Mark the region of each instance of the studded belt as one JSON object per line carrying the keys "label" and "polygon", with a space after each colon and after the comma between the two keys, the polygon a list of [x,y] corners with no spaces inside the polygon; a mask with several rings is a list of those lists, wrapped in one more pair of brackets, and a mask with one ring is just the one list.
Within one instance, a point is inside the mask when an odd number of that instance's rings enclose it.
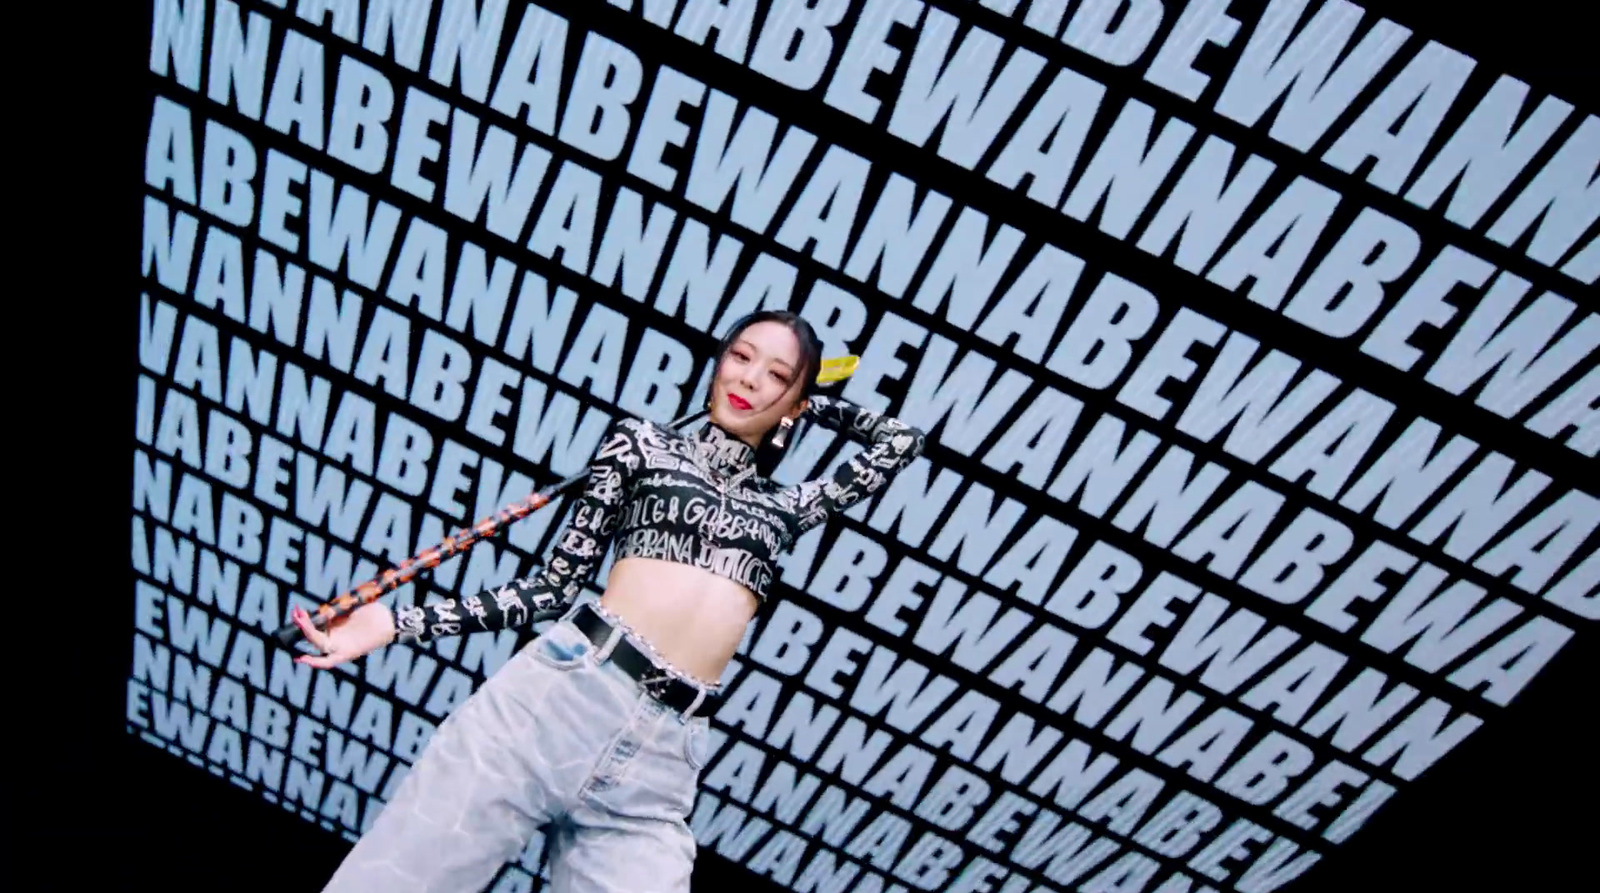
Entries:
{"label": "studded belt", "polygon": [[633,679],[654,699],[679,712],[686,719],[696,715],[711,715],[721,703],[721,696],[675,675],[660,667],[646,654],[637,648],[606,619],[587,605],[583,605],[570,615],[571,622],[597,647],[601,647],[616,634],[618,638],[607,659]]}

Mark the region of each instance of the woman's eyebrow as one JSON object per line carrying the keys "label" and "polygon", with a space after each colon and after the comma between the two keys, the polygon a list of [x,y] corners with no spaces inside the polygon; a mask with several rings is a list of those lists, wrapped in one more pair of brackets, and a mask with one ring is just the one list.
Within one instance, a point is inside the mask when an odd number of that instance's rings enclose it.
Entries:
{"label": "woman's eyebrow", "polygon": [[[734,343],[733,347],[739,347],[756,356],[764,356],[764,354],[751,343],[742,338]],[[771,360],[775,364],[779,364],[787,368],[792,372],[796,366],[795,363],[782,358],[775,357]]]}

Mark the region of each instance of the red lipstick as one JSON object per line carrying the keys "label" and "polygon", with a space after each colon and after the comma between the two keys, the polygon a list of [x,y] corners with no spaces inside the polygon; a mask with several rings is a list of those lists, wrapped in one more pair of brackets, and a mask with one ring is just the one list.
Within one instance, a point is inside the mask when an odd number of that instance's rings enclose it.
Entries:
{"label": "red lipstick", "polygon": [[729,394],[728,397],[729,404],[734,408],[741,411],[748,411],[751,407],[750,403],[737,395]]}

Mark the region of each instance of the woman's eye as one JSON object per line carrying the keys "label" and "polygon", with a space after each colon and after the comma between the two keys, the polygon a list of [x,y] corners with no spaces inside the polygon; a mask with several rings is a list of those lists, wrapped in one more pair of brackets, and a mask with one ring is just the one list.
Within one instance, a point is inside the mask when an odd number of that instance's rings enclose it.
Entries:
{"label": "woman's eye", "polygon": [[785,373],[774,371],[770,373],[775,379],[784,384],[788,383],[790,379]]}

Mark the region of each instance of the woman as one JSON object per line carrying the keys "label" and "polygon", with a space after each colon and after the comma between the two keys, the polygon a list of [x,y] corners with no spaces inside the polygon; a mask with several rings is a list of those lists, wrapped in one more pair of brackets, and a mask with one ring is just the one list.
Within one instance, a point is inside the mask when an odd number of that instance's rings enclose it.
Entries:
{"label": "woman", "polygon": [[[515,656],[440,725],[426,750],[331,880],[327,891],[480,891],[541,825],[552,822],[551,884],[554,891],[687,891],[696,847],[685,819],[692,809],[720,676],[776,579],[775,561],[800,535],[877,490],[922,452],[924,434],[898,421],[813,392],[822,352],[812,327],[793,313],[764,311],[737,322],[722,345],[709,399],[710,423],[689,434],[633,419],[616,420],[602,440],[585,487],[540,573],[483,594],[393,613],[379,602],[364,606],[322,633],[298,608],[294,619],[322,655],[299,658],[314,667],[329,668],[396,640],[422,642],[441,636],[518,626],[560,616],[557,622]],[[768,478],[802,415],[869,445],[827,477],[784,488]],[[571,607],[615,539],[616,558],[599,602]]]}

